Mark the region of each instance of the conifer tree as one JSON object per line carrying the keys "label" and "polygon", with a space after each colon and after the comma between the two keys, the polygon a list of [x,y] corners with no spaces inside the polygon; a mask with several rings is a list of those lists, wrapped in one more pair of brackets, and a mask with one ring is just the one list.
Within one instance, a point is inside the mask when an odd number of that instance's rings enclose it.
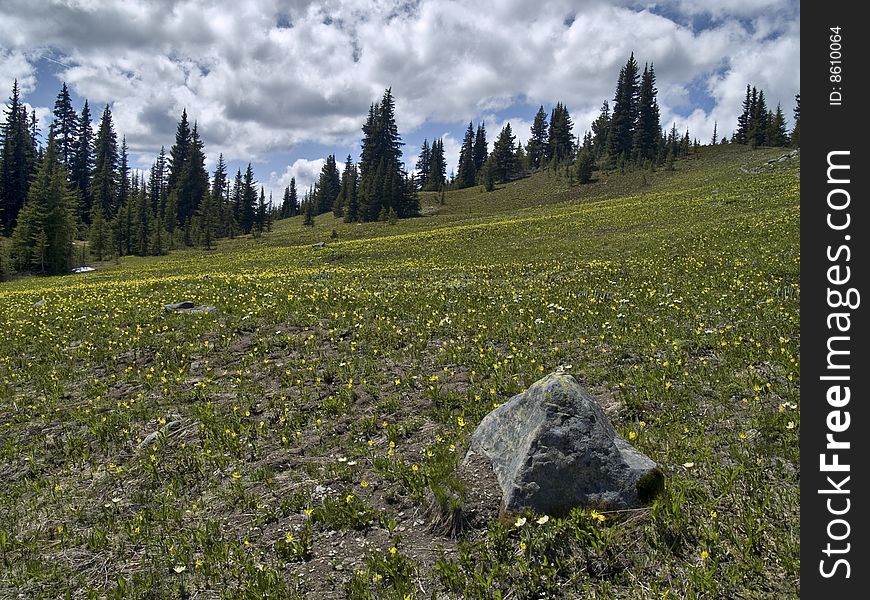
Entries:
{"label": "conifer tree", "polygon": [[176,129],[175,142],[169,152],[167,167],[168,171],[167,180],[167,188],[170,193],[177,188],[183,167],[189,155],[191,139],[191,132],[186,111],[184,108]]}
{"label": "conifer tree", "polygon": [[598,117],[592,122],[591,127],[593,133],[592,142],[592,150],[594,157],[599,158],[605,155],[607,146],[607,142],[609,135],[609,130],[611,122],[611,115],[608,101],[605,100],[602,106]]}
{"label": "conifer tree", "polygon": [[215,222],[215,232],[221,231],[224,227],[226,218],[223,202],[228,188],[227,167],[222,154],[220,153],[212,178],[210,193],[212,205],[213,218]]}
{"label": "conifer tree", "polygon": [[255,230],[257,235],[261,235],[267,228],[267,207],[264,189],[261,185],[255,215]]}
{"label": "conifer tree", "polygon": [[424,138],[419,157],[415,165],[416,179],[420,184],[421,187],[425,186],[429,179],[432,160],[431,152],[428,140]]}
{"label": "conifer tree", "polygon": [[713,133],[711,141],[711,145],[713,146],[717,145],[718,141],[718,134],[717,129],[718,125],[717,121],[714,121],[714,126]]}
{"label": "conifer tree", "polygon": [[491,167],[493,170],[493,177],[500,182],[506,182],[517,174],[519,167],[516,160],[516,153],[514,145],[515,139],[511,130],[510,123],[507,123],[500,133],[494,145],[491,160]]}
{"label": "conifer tree", "polygon": [[458,188],[466,188],[475,185],[476,179],[476,170],[474,160],[474,129],[470,121],[464,137],[460,153],[456,183]]}
{"label": "conifer tree", "polygon": [[395,105],[390,89],[387,89],[379,103],[372,104],[367,121],[364,125],[361,156],[359,164],[360,178],[359,201],[360,209],[359,214],[360,220],[367,221],[376,220],[383,210],[396,209],[395,202],[412,204],[410,192],[404,188],[405,173],[401,159],[402,153],[401,148],[403,144],[399,135],[395,121]]}
{"label": "conifer tree", "polygon": [[638,110],[638,65],[632,53],[628,61],[621,69],[619,76],[614,100],[614,104],[608,136],[607,153],[611,166],[631,157]]}
{"label": "conifer tree", "polygon": [[300,210],[296,182],[295,177],[291,177],[290,185],[288,187],[288,216],[294,216],[298,215]]}
{"label": "conifer tree", "polygon": [[780,104],[778,104],[775,113],[768,112],[767,119],[767,129],[765,135],[766,144],[770,146],[779,147],[787,146],[789,142],[788,135],[786,129],[785,119]]}
{"label": "conifer tree", "polygon": [[53,136],[49,136],[48,146],[28,191],[27,200],[22,208],[12,237],[11,254],[18,269],[34,268],[52,274],[65,272],[69,269],[73,253],[73,242],[76,228],[74,211],[75,194],[69,187],[66,169],[61,162]]}
{"label": "conifer tree", "polygon": [[31,178],[37,167],[26,107],[21,101],[18,83],[15,79],[10,98],[4,113],[5,121],[0,131],[2,140],[2,148],[0,148],[0,216],[5,231],[11,231],[15,223],[28,195]]}
{"label": "conifer tree", "polygon": [[661,129],[659,109],[656,98],[655,77],[654,68],[652,64],[646,66],[641,77],[637,107],[637,120],[633,142],[633,150],[636,162],[640,163],[655,160],[657,155],[659,138],[661,133]]}
{"label": "conifer tree", "polygon": [[733,142],[743,144],[749,143],[749,133],[750,123],[753,115],[752,92],[749,85],[747,83],[745,97],[742,106],[742,110],[741,114],[738,118],[737,127],[733,135]]}
{"label": "conifer tree", "polygon": [[197,219],[199,227],[199,240],[201,245],[207,250],[211,250],[218,224],[216,217],[215,197],[212,193],[208,192],[203,194],[202,198],[197,211]]}
{"label": "conifer tree", "polygon": [[341,188],[336,206],[341,210],[335,212],[335,216],[339,218],[343,218],[345,222],[351,222],[357,220],[358,206],[358,175],[356,167],[353,163],[350,155],[348,155],[345,164],[341,179]]}
{"label": "conifer tree", "polygon": [[256,206],[257,202],[256,183],[254,180],[253,170],[249,162],[242,182],[241,197],[241,207],[240,220],[239,224],[242,231],[246,234],[250,233],[255,224]]}
{"label": "conifer tree", "polygon": [[547,143],[545,147],[544,159],[548,165],[557,166],[572,157],[574,153],[573,124],[567,109],[560,101],[552,110],[550,120]]}
{"label": "conifer tree", "polygon": [[[167,165],[165,149],[162,145],[160,152],[150,172],[150,178],[148,186],[148,194],[151,212],[159,215],[165,218],[166,208],[168,199],[167,184]],[[171,216],[171,222],[174,224],[177,215],[173,212]]]}
{"label": "conifer tree", "polygon": [[794,124],[790,139],[790,143],[792,147],[800,147],[800,94],[798,93],[795,97],[796,106],[793,110],[794,120]]}
{"label": "conifer tree", "polygon": [[317,196],[315,200],[315,214],[319,215],[333,210],[333,205],[340,192],[341,182],[339,173],[337,167],[336,159],[334,154],[330,154],[327,158],[325,163],[322,167],[318,182],[317,191]]}
{"label": "conifer tree", "polygon": [[530,169],[538,169],[544,166],[547,145],[549,138],[548,124],[546,113],[541,105],[536,114],[530,129],[530,137],[526,145],[526,152],[528,159]]}
{"label": "conifer tree", "polygon": [[474,160],[475,173],[479,173],[488,159],[488,146],[486,137],[485,124],[481,122],[476,129],[473,154]]}
{"label": "conifer tree", "polygon": [[591,181],[594,165],[594,159],[591,152],[588,148],[584,147],[579,152],[575,164],[575,175],[580,184],[585,184]]}
{"label": "conifer tree", "polygon": [[91,183],[94,166],[94,137],[88,101],[85,100],[78,122],[78,126],[74,149],[73,166],[71,177],[73,188],[79,192],[79,213],[78,218],[79,222],[89,222],[92,200],[92,192]]}
{"label": "conifer tree", "polygon": [[231,238],[236,232],[241,231],[241,225],[244,211],[242,207],[243,201],[243,183],[241,171],[238,168],[232,189],[231,198],[233,222],[231,230]]}
{"label": "conifer tree", "polygon": [[444,152],[443,139],[440,138],[433,141],[431,149],[431,159],[429,176],[424,189],[431,191],[437,191],[442,189],[446,184],[446,162]]}
{"label": "conifer tree", "polygon": [[749,144],[755,147],[767,145],[766,135],[768,128],[768,111],[763,90],[759,90],[756,96],[755,91],[753,87],[753,92],[752,115],[749,130]]}
{"label": "conifer tree", "polygon": [[58,153],[68,173],[72,170],[76,147],[76,138],[78,131],[78,116],[73,108],[68,88],[65,81],[55,101],[53,112],[54,117],[49,130],[54,134],[58,149]]}
{"label": "conifer tree", "polygon": [[[116,207],[118,184],[117,174],[118,158],[117,140],[108,103],[102,114],[94,149],[94,173],[92,182],[93,198],[93,204],[100,206],[104,218],[115,213]],[[92,210],[89,220],[93,214]]]}

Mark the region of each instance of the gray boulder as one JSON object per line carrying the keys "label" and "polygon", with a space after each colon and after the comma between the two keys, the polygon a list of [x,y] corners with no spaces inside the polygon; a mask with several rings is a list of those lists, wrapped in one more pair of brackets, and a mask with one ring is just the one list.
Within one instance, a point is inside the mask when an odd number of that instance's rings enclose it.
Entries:
{"label": "gray boulder", "polygon": [[589,393],[569,374],[551,373],[488,414],[474,432],[465,462],[485,458],[490,462],[502,492],[501,512],[514,514],[528,510],[541,514],[557,515],[566,513],[575,507],[594,507],[606,509],[624,509],[638,506],[648,502],[664,488],[664,477],[655,462],[634,448],[618,435],[610,421]]}
{"label": "gray boulder", "polygon": [[195,303],[191,301],[181,301],[177,303],[173,303],[165,305],[165,309],[168,311],[176,311],[181,310],[192,309],[195,307]]}

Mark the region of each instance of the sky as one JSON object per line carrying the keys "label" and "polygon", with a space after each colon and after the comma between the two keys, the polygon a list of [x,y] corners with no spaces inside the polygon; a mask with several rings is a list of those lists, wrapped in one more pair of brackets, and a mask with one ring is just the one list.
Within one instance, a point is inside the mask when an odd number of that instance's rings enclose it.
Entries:
{"label": "sky", "polygon": [[800,93],[800,9],[798,0],[666,0],[659,2],[568,0],[389,1],[385,0],[0,0],[0,97],[8,97],[17,78],[25,102],[36,112],[42,131],[47,133],[54,101],[66,81],[77,112],[87,98],[95,123],[106,104],[110,106],[118,139],[125,135],[133,168],[149,169],[162,146],[170,148],[182,109],[198,124],[210,172],[221,152],[233,173],[251,162],[258,182],[278,199],[292,176],[302,191],[314,182],[327,155],[358,160],[361,128],[370,107],[390,86],[396,103],[396,118],[408,171],[412,170],[423,139],[443,138],[449,173],[457,168],[459,150],[467,124],[484,122],[490,145],[506,122],[520,141],[526,142],[535,112],[542,104],[547,114],[557,101],[568,106],[578,138],[585,133],[606,99],[612,103],[619,71],[633,51],[639,64],[654,63],[662,124],[709,143],[716,121],[719,137],[733,133],[747,84],[763,89],[770,109],[780,103],[790,125],[795,94]]}

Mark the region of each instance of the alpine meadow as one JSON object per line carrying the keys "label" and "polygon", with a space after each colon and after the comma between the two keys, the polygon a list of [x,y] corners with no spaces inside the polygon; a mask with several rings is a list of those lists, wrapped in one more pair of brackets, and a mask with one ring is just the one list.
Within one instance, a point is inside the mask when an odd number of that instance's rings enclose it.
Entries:
{"label": "alpine meadow", "polygon": [[[679,96],[669,59],[650,44],[625,51],[615,69],[581,76],[606,78],[606,94],[583,106],[559,89],[546,102],[527,92],[521,118],[494,118],[476,107],[495,101],[482,93],[449,131],[410,118],[422,94],[403,84],[404,68],[351,111],[340,97],[286,89],[336,114],[331,148],[283,173],[222,138],[229,130],[193,92],[160,114],[160,136],[130,119],[129,100],[89,102],[79,66],[65,68],[47,109],[33,100],[45,87],[15,76],[0,127],[0,598],[351,599],[791,599],[800,597],[800,81],[788,90],[789,107],[771,79],[727,79],[728,94],[692,87]],[[606,486],[565,510],[509,509],[502,469],[540,466],[536,455],[480,456],[473,442],[501,414],[513,436],[531,421],[533,412],[508,412],[550,374],[583,387],[594,402],[594,420],[635,468],[642,458],[655,468],[630,488],[632,503],[614,502]],[[302,35],[307,12],[295,8],[277,16],[281,35]],[[592,450],[555,479],[596,478]],[[229,101],[220,113],[245,126],[267,121]],[[555,427],[530,446],[568,456]],[[361,25],[353,62],[364,65],[374,46]],[[575,417],[548,395],[543,406],[564,422]],[[339,31],[351,25],[316,12],[317,25]],[[220,66],[203,58],[197,77],[207,80]],[[710,30],[725,17],[713,12],[695,22]],[[567,31],[584,19],[580,12],[557,25]],[[54,61],[85,61],[76,49]],[[458,102],[444,80],[443,105]],[[12,51],[0,46],[0,76]]]}

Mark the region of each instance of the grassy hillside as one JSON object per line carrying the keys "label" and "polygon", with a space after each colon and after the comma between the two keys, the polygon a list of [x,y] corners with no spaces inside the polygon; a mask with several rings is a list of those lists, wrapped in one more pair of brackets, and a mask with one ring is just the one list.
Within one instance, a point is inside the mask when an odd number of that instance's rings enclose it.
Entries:
{"label": "grassy hillside", "polygon": [[[799,159],[767,164],[783,152],[727,147],[702,150],[670,171],[598,174],[593,185],[569,188],[566,179],[547,172],[482,193],[479,188],[449,193],[443,207],[434,194],[423,195],[425,217],[389,224],[347,225],[324,214],[311,229],[290,218],[261,239],[224,240],[215,252],[186,251],[155,259],[127,259],[81,276],[17,279],[0,285],[0,597],[223,598],[494,598],[794,598],[799,596]],[[576,376],[603,404],[621,434],[663,466],[667,491],[649,508],[615,514],[580,509],[563,518],[477,522],[456,540],[431,527],[429,506],[456,482],[451,472],[475,426],[489,410],[559,366]],[[211,314],[167,313],[163,304],[187,299],[219,309]]]}

